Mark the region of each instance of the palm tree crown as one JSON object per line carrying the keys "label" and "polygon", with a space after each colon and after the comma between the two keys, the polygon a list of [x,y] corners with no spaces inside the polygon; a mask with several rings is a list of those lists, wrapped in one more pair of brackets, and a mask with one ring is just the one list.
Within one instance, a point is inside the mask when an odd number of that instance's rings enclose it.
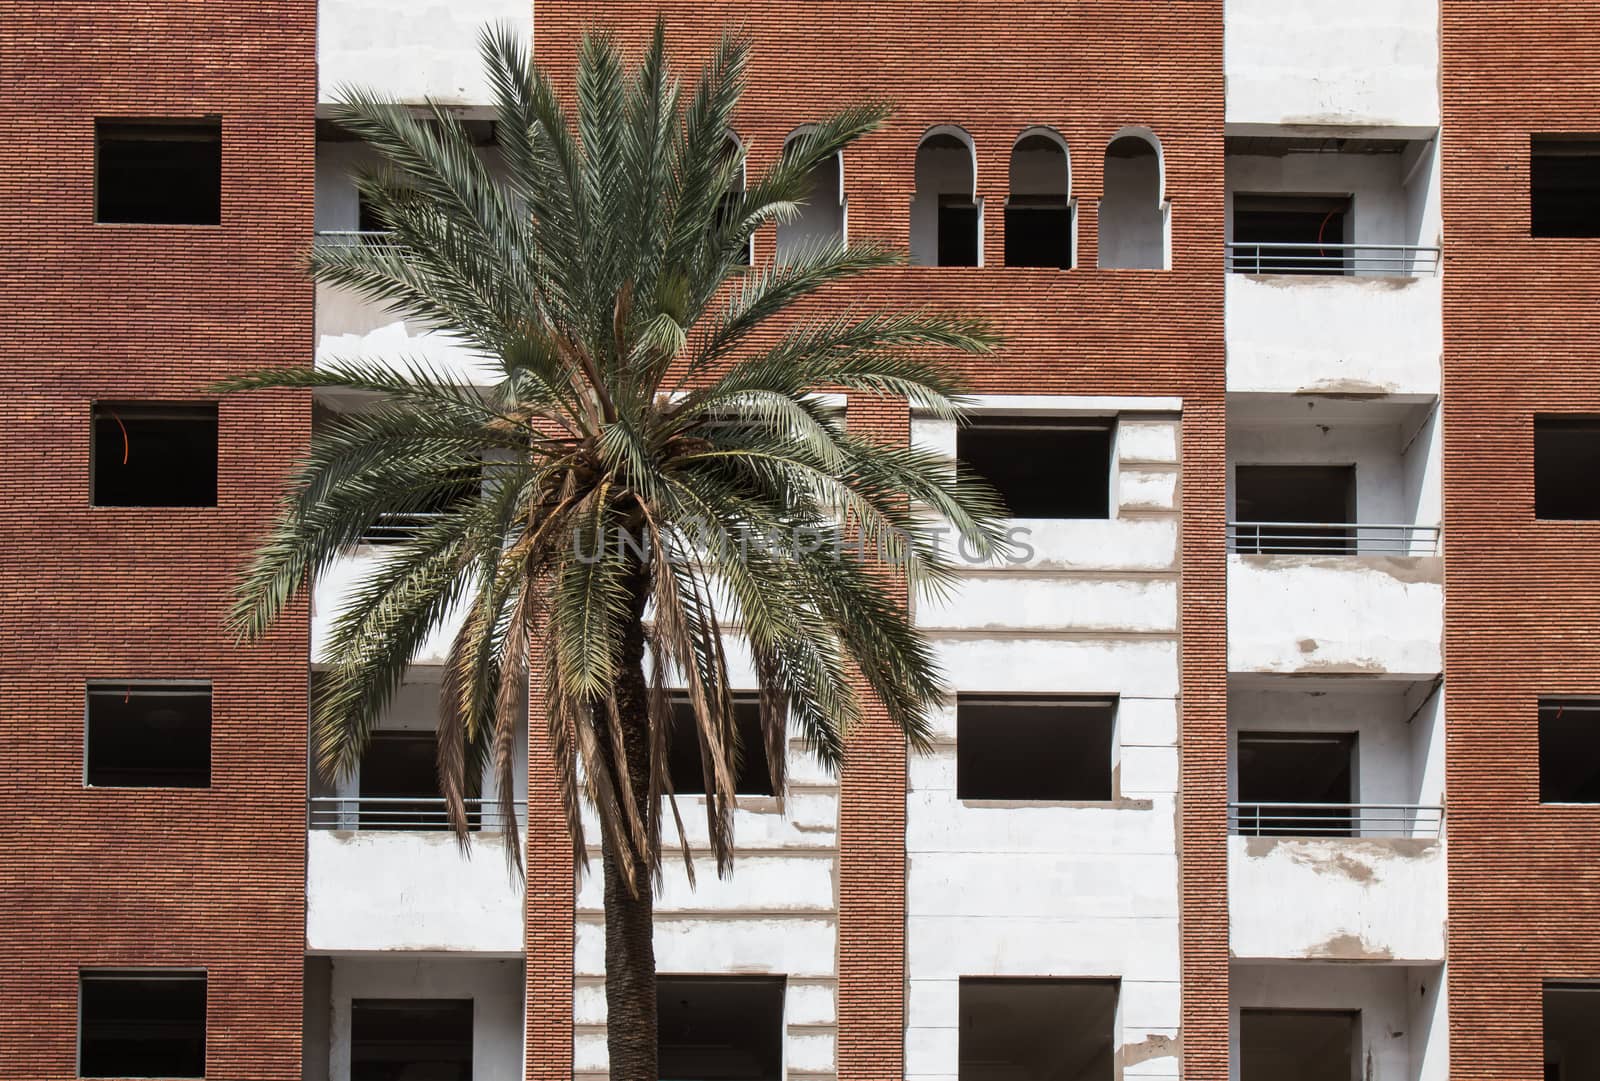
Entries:
{"label": "palm tree crown", "polygon": [[850,108],[810,124],[764,174],[742,185],[743,153],[728,137],[743,87],[749,42],[726,35],[686,95],[669,71],[661,26],[631,69],[609,37],[586,38],[575,83],[576,119],[509,30],[486,31],[481,45],[497,100],[501,171],[488,169],[460,121],[438,107],[425,116],[362,91],[346,91],[337,122],[376,151],[382,165],[358,174],[359,193],[389,233],[385,241],[316,248],[311,273],[457,337],[494,368],[492,387],[464,387],[420,361],[400,366],[353,359],[315,369],[252,372],[219,389],[330,388],[369,395],[374,404],[318,425],[276,525],[242,580],[232,619],[246,638],[262,634],[294,596],[389,513],[433,511],[405,542],[391,546],[335,619],[313,707],[315,756],[326,772],[348,773],[422,640],[455,610],[467,613],[448,656],[439,728],[440,776],[457,830],[465,837],[464,780],[492,762],[509,803],[514,740],[531,674],[543,680],[548,751],[555,756],[575,851],[585,853],[580,809],[596,808],[608,867],[635,898],[660,869],[663,806],[678,814],[667,769],[670,685],[685,688],[698,729],[711,840],[720,871],[728,862],[739,749],[724,637],[736,635],[754,660],[774,791],[781,792],[789,726],[830,766],[838,767],[868,691],[915,745],[927,741],[926,713],[942,692],[932,656],[878,569],[847,554],[861,544],[891,557],[913,587],[941,589],[954,572],[939,546],[916,526],[930,513],[946,519],[981,558],[1003,545],[996,501],[979,486],[954,484],[950,460],[919,449],[883,445],[851,432],[816,390],[894,396],[947,419],[960,415],[954,352],[987,353],[995,341],[980,323],[932,311],[793,310],[819,290],[899,260],[886,246],[833,241],[754,269],[745,264],[754,231],[795,217],[818,167],[887,117],[880,105]]}

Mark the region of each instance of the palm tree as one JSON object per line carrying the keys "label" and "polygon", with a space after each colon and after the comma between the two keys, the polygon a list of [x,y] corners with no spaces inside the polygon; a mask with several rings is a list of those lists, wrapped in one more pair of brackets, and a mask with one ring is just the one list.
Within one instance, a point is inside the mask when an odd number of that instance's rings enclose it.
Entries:
{"label": "palm tree", "polygon": [[329,669],[313,694],[313,742],[321,769],[347,775],[424,637],[455,609],[467,612],[448,656],[438,729],[439,775],[453,825],[465,844],[467,779],[492,766],[510,823],[513,750],[535,665],[542,671],[546,752],[554,756],[575,856],[586,865],[581,807],[598,811],[604,883],[611,1076],[618,1081],[656,1081],[652,892],[663,867],[662,811],[670,808],[692,877],[668,770],[671,684],[685,688],[698,732],[709,832],[719,874],[729,868],[739,747],[724,641],[736,632],[754,657],[773,790],[781,792],[790,725],[828,766],[840,767],[869,692],[916,747],[929,740],[928,710],[942,695],[935,662],[891,587],[894,573],[923,591],[948,586],[954,567],[919,523],[940,515],[981,558],[1004,548],[996,500],[934,453],[877,443],[848,430],[816,388],[900,398],[946,419],[960,416],[955,354],[990,352],[996,341],[979,322],[936,312],[795,308],[803,299],[900,259],[884,246],[834,241],[770,266],[747,267],[750,235],[796,214],[816,168],[887,117],[880,105],[852,107],[814,123],[766,173],[741,189],[742,155],[727,139],[744,86],[749,41],[726,34],[686,97],[669,70],[662,25],[632,67],[606,35],[585,38],[576,77],[576,119],[510,30],[486,30],[481,44],[496,99],[503,173],[486,169],[464,127],[442,108],[425,117],[363,91],[346,91],[337,122],[375,150],[382,164],[357,176],[360,194],[389,230],[384,241],[315,249],[310,272],[462,339],[496,369],[493,387],[466,387],[420,362],[400,370],[370,361],[246,374],[216,389],[324,388],[363,393],[378,404],[317,426],[277,522],[240,582],[231,621],[243,638],[261,637],[297,593],[388,515],[412,513],[421,524],[354,589],[328,638]]}

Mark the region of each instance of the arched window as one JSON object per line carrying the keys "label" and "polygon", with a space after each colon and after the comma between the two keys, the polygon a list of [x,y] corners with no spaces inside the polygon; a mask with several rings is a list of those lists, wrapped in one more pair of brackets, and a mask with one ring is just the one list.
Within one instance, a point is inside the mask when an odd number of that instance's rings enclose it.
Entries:
{"label": "arched window", "polygon": [[[780,262],[801,251],[814,250],[823,245],[843,245],[846,239],[847,207],[843,185],[843,155],[836,154],[812,168],[809,194],[804,199],[797,219],[777,225],[777,258]],[[786,152],[806,132],[802,129],[791,135],[785,145]]]}
{"label": "arched window", "polygon": [[[746,163],[744,146],[735,134],[729,132],[723,146],[723,154],[730,158],[737,158],[738,166],[732,185],[727,193],[719,199],[717,211],[717,221],[720,226],[733,209],[746,190]],[[746,265],[751,265],[754,240],[753,234],[749,239],[740,262]]]}
{"label": "arched window", "polygon": [[1017,267],[1049,267],[1069,270],[1074,262],[1074,227],[1070,188],[1070,163],[1066,143],[1054,132],[1039,127],[1022,133],[1014,146],[1010,163],[1010,188],[1006,208],[1005,265]]}
{"label": "arched window", "polygon": [[1107,146],[1099,221],[1099,267],[1165,269],[1168,265],[1168,207],[1164,200],[1164,164],[1159,140],[1146,129],[1129,128],[1119,133]]}
{"label": "arched window", "polygon": [[915,193],[911,208],[911,264],[930,266],[981,266],[982,205],[975,192],[976,157],[970,136],[959,127],[943,126],[929,130],[919,145],[915,162]]}

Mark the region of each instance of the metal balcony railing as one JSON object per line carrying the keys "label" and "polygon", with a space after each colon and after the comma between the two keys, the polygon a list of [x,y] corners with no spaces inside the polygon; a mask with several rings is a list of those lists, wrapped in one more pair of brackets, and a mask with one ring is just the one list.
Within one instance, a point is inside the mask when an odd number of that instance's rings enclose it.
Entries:
{"label": "metal balcony railing", "polygon": [[1434,275],[1438,271],[1441,254],[1440,247],[1393,244],[1268,243],[1228,242],[1228,269],[1234,273],[1320,275],[1378,277],[1413,277]]}
{"label": "metal balcony railing", "polygon": [[1435,805],[1366,803],[1362,804],[1316,803],[1230,803],[1228,809],[1229,833],[1243,836],[1310,837],[1388,837],[1437,838],[1442,830],[1443,808]]}
{"label": "metal balcony railing", "polygon": [[410,540],[440,516],[440,512],[398,512],[381,515],[363,534],[361,540],[362,544],[377,545],[395,544]]}
{"label": "metal balcony railing", "polygon": [[[307,826],[311,829],[381,831],[441,831],[451,828],[443,797],[428,798],[355,796],[351,797],[312,797],[308,799]],[[507,824],[496,800],[469,799],[465,801],[469,828],[475,831],[501,832]],[[516,814],[519,822],[525,818],[525,802],[517,801]]]}
{"label": "metal balcony railing", "polygon": [[1228,522],[1228,550],[1242,554],[1335,554],[1403,556],[1432,556],[1438,553],[1441,531],[1439,527],[1403,524],[1261,522]]}

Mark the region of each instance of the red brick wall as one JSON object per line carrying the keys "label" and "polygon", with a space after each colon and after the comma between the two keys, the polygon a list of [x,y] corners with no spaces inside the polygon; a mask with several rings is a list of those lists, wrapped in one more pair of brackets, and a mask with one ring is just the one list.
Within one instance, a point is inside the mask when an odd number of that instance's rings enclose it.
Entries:
{"label": "red brick wall", "polygon": [[1600,240],[1532,240],[1529,235],[1529,134],[1537,132],[1594,132],[1600,104],[1592,60],[1600,46],[1600,24],[1591,5],[1535,0],[1505,6],[1447,0],[1443,6],[1444,359],[1447,775],[1449,856],[1449,998],[1452,1078],[1531,1081],[1541,1076],[1541,982],[1548,978],[1600,978],[1600,865],[1593,854],[1600,831],[1600,809],[1539,806],[1536,699],[1547,694],[1600,692],[1600,524],[1534,521],[1531,418],[1541,412],[1600,412]]}
{"label": "red brick wall", "polygon": [[[537,9],[537,59],[552,72],[570,72],[580,30],[602,23],[639,42],[659,8],[666,11],[679,67],[697,65],[724,26],[736,22],[756,37],[750,92],[736,126],[749,154],[752,176],[776,158],[793,128],[847,102],[887,98],[898,105],[894,121],[845,155],[850,234],[907,245],[915,150],[923,133],[934,124],[961,124],[976,142],[978,194],[986,199],[985,269],[908,269],[883,273],[848,291],[854,303],[943,304],[988,317],[1007,334],[1005,353],[971,363],[973,389],[986,393],[1178,395],[1185,399],[1183,646],[1184,1020],[1187,1077],[1224,1077],[1227,1066],[1227,938],[1225,898],[1225,736],[1222,273],[1223,167],[1222,2],[1213,0],[1160,5],[1128,0],[873,5],[839,0],[779,5],[743,0],[666,4],[586,0]],[[885,911],[904,928],[903,838],[862,862],[850,856],[850,832],[873,820],[892,830],[904,816],[904,774],[887,745],[869,778],[846,776],[841,813],[840,1077],[876,1081],[900,1073],[904,938],[886,929]],[[1096,271],[1097,208],[1105,145],[1126,125],[1147,125],[1163,140],[1173,223],[1171,272]],[[1003,269],[1003,219],[1010,151],[1019,132],[1034,125],[1051,125],[1068,141],[1079,216],[1078,271]],[[855,904],[850,890],[882,858],[869,884],[872,904]],[[774,237],[757,237],[758,260],[771,255]]]}
{"label": "red brick wall", "polygon": [[[309,405],[292,394],[223,403],[218,508],[151,510],[89,507],[88,451],[92,400],[195,399],[209,380],[246,368],[307,363],[311,350],[311,289],[296,261],[312,232],[315,0],[199,0],[114,4],[32,0],[3,4],[4,54],[0,67],[0,234],[6,238],[0,283],[0,390],[5,402],[0,451],[7,475],[0,588],[6,604],[0,646],[0,977],[0,1074],[38,1080],[75,1077],[79,966],[202,966],[209,974],[208,1077],[298,1080],[300,1075],[307,634],[302,606],[265,645],[236,647],[221,627],[233,574],[270,519],[282,477],[308,435]],[[122,678],[207,678],[215,683],[212,786],[206,790],[88,790],[82,785],[85,681]],[[220,228],[93,225],[95,117],[208,114],[222,115],[224,185]]]}

